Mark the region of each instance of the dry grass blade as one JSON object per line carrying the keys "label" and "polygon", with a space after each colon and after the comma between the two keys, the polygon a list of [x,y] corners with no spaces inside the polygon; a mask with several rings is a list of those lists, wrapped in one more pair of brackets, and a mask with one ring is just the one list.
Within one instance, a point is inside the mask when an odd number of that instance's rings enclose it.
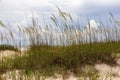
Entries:
{"label": "dry grass blade", "polygon": [[57,6],[56,6],[60,13],[61,11],[62,13],[61,9]]}
{"label": "dry grass blade", "polygon": [[67,20],[66,17],[68,14],[67,13],[62,11],[58,6],[56,6],[59,12],[59,15],[65,20]]}
{"label": "dry grass blade", "polygon": [[10,31],[10,36],[11,34],[12,40],[14,38],[13,33],[14,32]]}
{"label": "dry grass blade", "polygon": [[5,25],[1,20],[0,22],[0,26],[5,27]]}
{"label": "dry grass blade", "polygon": [[109,12],[110,16],[113,18],[114,18],[113,14],[111,13],[113,12]]}
{"label": "dry grass blade", "polygon": [[52,12],[52,16],[50,17],[52,21],[53,21],[56,26],[57,26],[57,20],[54,14]]}
{"label": "dry grass blade", "polygon": [[48,31],[49,31],[49,27],[50,26],[46,25],[45,30]]}
{"label": "dry grass blade", "polygon": [[22,30],[20,26],[18,25],[19,32],[23,31]]}
{"label": "dry grass blade", "polygon": [[32,21],[33,27],[36,27],[36,22],[34,18],[32,18]]}
{"label": "dry grass blade", "polygon": [[73,18],[72,18],[71,14],[68,14],[69,17],[72,22],[73,22]]}
{"label": "dry grass blade", "polygon": [[65,12],[61,12],[60,15],[64,20],[67,20],[66,17],[67,14]]}

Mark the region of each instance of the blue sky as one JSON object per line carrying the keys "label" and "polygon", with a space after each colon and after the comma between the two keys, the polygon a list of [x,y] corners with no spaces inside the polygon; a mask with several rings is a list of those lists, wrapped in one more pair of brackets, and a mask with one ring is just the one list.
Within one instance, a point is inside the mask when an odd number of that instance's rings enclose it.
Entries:
{"label": "blue sky", "polygon": [[[0,0],[0,20],[7,21],[14,24],[15,23],[17,23],[23,20],[26,14],[27,15],[31,15],[33,11],[36,16],[42,17],[44,15],[49,17],[52,12],[54,13],[58,12],[57,11],[56,5],[60,7],[62,10],[70,13],[75,16],[75,15],[78,15],[90,17],[90,19],[98,17],[103,17],[104,19],[107,14],[108,16],[108,12],[111,11],[115,17],[116,19],[120,19],[120,15],[119,17],[120,11],[120,0]],[[73,17],[75,18],[77,17]]]}

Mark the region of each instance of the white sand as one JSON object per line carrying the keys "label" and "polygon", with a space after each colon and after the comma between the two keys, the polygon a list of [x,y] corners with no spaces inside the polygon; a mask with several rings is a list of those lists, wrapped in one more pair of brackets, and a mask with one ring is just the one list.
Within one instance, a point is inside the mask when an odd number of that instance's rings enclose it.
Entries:
{"label": "white sand", "polygon": [[6,57],[12,58],[13,57],[17,55],[19,55],[19,53],[14,51],[8,50],[4,50],[6,51],[0,51],[0,60],[1,60]]}

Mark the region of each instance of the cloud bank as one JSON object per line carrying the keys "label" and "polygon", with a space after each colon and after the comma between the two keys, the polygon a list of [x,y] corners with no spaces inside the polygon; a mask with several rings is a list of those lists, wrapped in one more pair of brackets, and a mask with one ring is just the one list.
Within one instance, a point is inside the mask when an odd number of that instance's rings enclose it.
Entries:
{"label": "cloud bank", "polygon": [[113,8],[120,7],[120,0],[1,0],[0,3],[0,11],[1,11],[0,13],[5,12],[3,13],[8,12],[6,13],[16,12],[17,14],[19,13],[27,10],[28,11],[32,9],[39,9],[39,11],[47,11],[48,9],[51,10],[56,10],[55,7],[57,5],[61,7],[62,9],[71,11],[75,12],[75,11],[84,13],[88,12],[87,13],[91,10],[92,13],[92,11],[95,12],[97,10],[103,9],[104,7],[104,9],[107,8],[107,9],[109,8]]}
{"label": "cloud bank", "polygon": [[16,24],[16,21],[22,21],[19,19],[24,18],[24,15],[28,15],[32,14],[32,10],[33,11],[39,15],[43,15],[43,13],[46,17],[47,16],[54,12],[58,12],[57,11],[56,5],[60,7],[63,11],[66,11],[71,13],[76,18],[75,14],[76,15],[78,14],[94,16],[97,15],[102,15],[100,14],[106,11],[111,11],[116,12],[112,10],[116,10],[119,11],[120,7],[120,0],[1,0],[0,3],[0,19],[4,20],[8,19],[7,20],[12,22],[12,19]]}

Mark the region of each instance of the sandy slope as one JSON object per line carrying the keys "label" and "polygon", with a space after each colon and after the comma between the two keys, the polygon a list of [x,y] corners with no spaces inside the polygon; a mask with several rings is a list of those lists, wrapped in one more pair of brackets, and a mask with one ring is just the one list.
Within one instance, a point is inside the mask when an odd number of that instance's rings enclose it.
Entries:
{"label": "sandy slope", "polygon": [[3,50],[5,51],[0,51],[0,60],[4,59],[2,58],[8,58],[6,57],[13,58],[16,56],[20,56],[21,55],[22,56],[26,54],[24,53],[28,50],[21,50],[21,52],[17,52],[10,50]]}
{"label": "sandy slope", "polygon": [[8,50],[4,50],[6,51],[0,51],[0,60],[1,60],[6,57],[12,58],[13,57],[17,55],[19,55],[19,53],[14,51]]}
{"label": "sandy slope", "polygon": [[[100,75],[99,80],[120,80],[120,54],[119,56],[116,60],[116,61],[118,65],[114,66],[110,66],[106,64],[95,64],[94,67],[99,73],[98,72],[99,77]],[[21,74],[21,71],[17,70],[12,70],[14,71],[9,71],[1,75],[2,79],[5,80],[11,80],[15,79],[16,80],[20,80],[21,76],[20,78]],[[62,75],[58,75],[57,73],[56,77],[44,77],[46,78],[42,77],[41,76],[41,80],[44,80],[42,79],[47,80],[90,80],[87,78],[85,79],[81,77],[79,78],[75,77],[73,74],[69,74],[67,78],[63,79]],[[11,57],[11,58],[15,56],[16,55],[20,55],[20,53],[8,50],[4,50],[6,51],[1,51],[0,54],[0,60],[4,57]],[[32,80],[37,80],[35,78],[36,74],[33,75],[29,77],[25,76],[27,75],[22,75],[22,80],[29,80],[27,79]]]}

